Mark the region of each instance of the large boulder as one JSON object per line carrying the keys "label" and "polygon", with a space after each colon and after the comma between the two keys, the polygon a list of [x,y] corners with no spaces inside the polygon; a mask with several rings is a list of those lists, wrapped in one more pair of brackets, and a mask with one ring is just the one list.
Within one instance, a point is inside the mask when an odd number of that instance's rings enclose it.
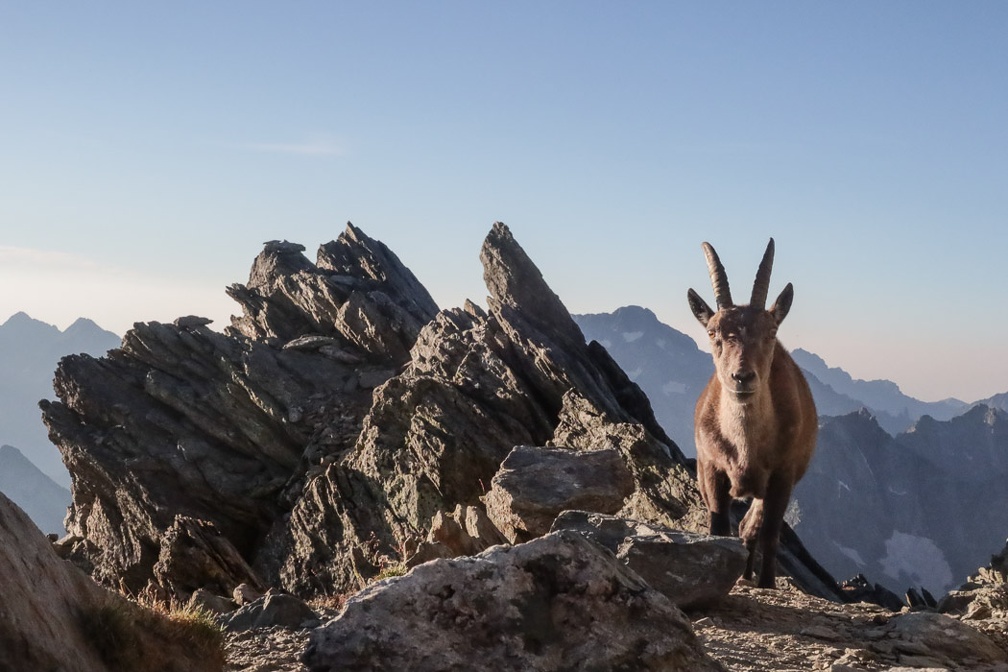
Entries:
{"label": "large boulder", "polygon": [[493,548],[476,557],[432,561],[414,569],[404,577],[379,582],[352,598],[339,616],[314,632],[303,660],[312,672],[412,669],[425,671],[487,669],[533,672],[580,669],[619,670],[723,670],[721,666],[706,655],[689,622],[674,605],[606,551],[575,532],[558,532],[518,546]]}
{"label": "large boulder", "polygon": [[557,515],[568,509],[582,509],[604,513],[615,513],[622,508],[626,499],[634,490],[634,480],[620,452],[611,448],[583,451],[527,446],[517,446],[507,456],[492,481],[490,490],[482,497],[489,517],[511,542],[524,541],[547,533]]}
{"label": "large boulder", "polygon": [[104,662],[87,641],[80,614],[101,605],[105,591],[97,586],[84,574],[55,555],[48,541],[26,515],[0,492],[0,582],[4,587],[3,598],[0,602],[0,670],[40,670],[57,669],[69,672],[87,672],[105,670]]}
{"label": "large boulder", "polygon": [[553,524],[553,530],[574,530],[613,552],[618,558],[679,607],[685,609],[708,607],[727,595],[744,571],[748,553],[739,539],[683,532],[634,520],[583,511],[567,511],[560,515]]}

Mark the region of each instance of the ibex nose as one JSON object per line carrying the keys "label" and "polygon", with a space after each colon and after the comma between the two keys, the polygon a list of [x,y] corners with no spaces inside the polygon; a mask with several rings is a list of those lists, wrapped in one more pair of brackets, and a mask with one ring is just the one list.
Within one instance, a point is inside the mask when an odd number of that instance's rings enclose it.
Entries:
{"label": "ibex nose", "polygon": [[755,371],[739,371],[731,374],[731,378],[740,386],[746,386],[754,380],[756,376]]}

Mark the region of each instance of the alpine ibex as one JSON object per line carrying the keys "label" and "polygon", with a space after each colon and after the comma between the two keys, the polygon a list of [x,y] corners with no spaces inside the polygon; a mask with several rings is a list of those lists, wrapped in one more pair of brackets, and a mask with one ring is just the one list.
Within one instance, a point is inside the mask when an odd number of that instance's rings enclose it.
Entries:
{"label": "alpine ibex", "polygon": [[788,283],[771,308],[765,309],[774,254],[774,242],[771,238],[756,275],[749,305],[734,306],[725,271],[714,249],[706,241],[703,245],[718,310],[714,311],[692,288],[688,292],[689,305],[696,318],[707,330],[716,371],[697,401],[695,413],[698,483],[710,516],[710,534],[727,536],[730,532],[729,509],[733,498],[753,498],[752,506],[739,525],[739,534],[750,552],[744,577],[751,580],[757,541],[762,555],[758,587],[775,588],[776,556],[783,519],[795,484],[804,475],[815,447],[818,421],[813,398],[803,374],[776,336],[778,328],[790,310],[794,288]]}

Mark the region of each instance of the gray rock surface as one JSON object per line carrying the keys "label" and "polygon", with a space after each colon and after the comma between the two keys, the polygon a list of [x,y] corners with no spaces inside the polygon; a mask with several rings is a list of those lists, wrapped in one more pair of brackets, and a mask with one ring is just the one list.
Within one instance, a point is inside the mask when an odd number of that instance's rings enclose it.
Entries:
{"label": "gray rock surface", "polygon": [[558,532],[515,547],[496,547],[476,557],[434,561],[415,568],[405,577],[379,582],[351,599],[341,615],[313,632],[304,660],[312,672],[415,669],[428,671],[485,669],[535,671],[584,669],[617,670],[723,670],[703,652],[687,619],[665,598],[602,549],[575,532]]}
{"label": "gray rock surface", "polygon": [[511,543],[525,541],[548,532],[558,514],[568,509],[582,509],[604,513],[616,513],[635,489],[633,477],[620,452],[612,448],[584,451],[518,445],[508,455],[491,481],[491,488],[482,498],[489,518]]}
{"label": "gray rock surface", "polygon": [[747,552],[739,539],[687,533],[633,520],[582,511],[567,511],[560,515],[553,525],[553,532],[564,529],[576,531],[611,551],[619,559],[680,608],[687,609],[711,606],[727,595],[742,574],[746,564]]}
{"label": "gray rock surface", "polygon": [[434,517],[426,539],[419,546],[415,554],[409,558],[407,564],[411,567],[435,558],[448,558],[466,555],[475,555],[492,546],[508,542],[500,531],[490,520],[481,507],[457,505],[454,511],[450,513],[438,512]]}
{"label": "gray rock surface", "polygon": [[235,632],[251,629],[277,627],[300,629],[313,626],[318,624],[319,614],[297,597],[286,594],[268,594],[220,618],[220,623],[225,630]]}
{"label": "gray rock surface", "polygon": [[57,557],[46,538],[24,513],[4,495],[0,493],[0,583],[3,587],[3,596],[0,600],[0,670],[44,670],[55,669],[71,672],[105,671],[105,665],[87,641],[79,614],[102,603],[107,591],[97,586],[80,571]]}
{"label": "gray rock surface", "polygon": [[931,612],[922,611],[902,614],[892,619],[884,629],[885,639],[880,641],[879,647],[885,649],[891,647],[900,657],[901,663],[919,666],[953,666],[963,669],[977,669],[999,663],[1008,663],[1008,653],[983,633],[947,615]]}

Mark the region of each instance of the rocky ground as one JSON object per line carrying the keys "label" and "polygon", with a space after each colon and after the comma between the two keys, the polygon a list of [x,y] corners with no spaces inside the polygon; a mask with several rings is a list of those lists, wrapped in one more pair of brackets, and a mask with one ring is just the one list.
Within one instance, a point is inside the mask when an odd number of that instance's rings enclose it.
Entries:
{"label": "rocky ground", "polygon": [[764,670],[829,670],[836,672],[859,670],[941,669],[958,670],[1008,670],[1004,650],[991,650],[985,638],[973,637],[982,629],[935,612],[892,612],[867,603],[838,604],[810,596],[790,586],[774,591],[757,589],[740,582],[723,602],[706,612],[692,614],[694,626],[709,653],[733,672],[754,672]]}
{"label": "rocky ground", "polygon": [[[839,604],[808,595],[783,580],[776,591],[758,589],[740,581],[724,600],[716,606],[689,614],[695,630],[709,654],[731,672],[794,671],[852,671],[966,670],[1008,672],[1008,633],[1002,620],[959,620],[932,612],[892,612],[869,603]],[[300,660],[311,631],[273,627],[230,634],[227,642],[228,672],[308,672]],[[971,635],[981,631],[1001,646],[1001,651],[990,650],[986,640]],[[991,660],[1000,655],[1003,661]]]}

